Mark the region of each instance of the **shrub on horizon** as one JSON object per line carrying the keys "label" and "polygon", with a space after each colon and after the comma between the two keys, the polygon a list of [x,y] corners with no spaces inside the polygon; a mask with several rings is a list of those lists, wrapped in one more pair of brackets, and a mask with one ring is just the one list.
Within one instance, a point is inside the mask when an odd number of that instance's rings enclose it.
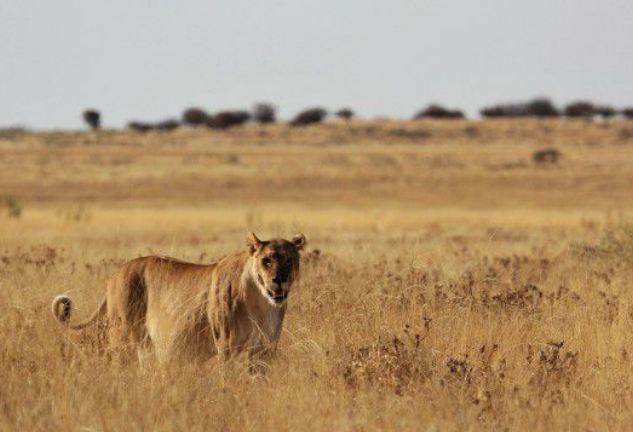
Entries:
{"label": "shrub on horizon", "polygon": [[335,115],[339,118],[343,119],[347,121],[351,120],[355,115],[354,111],[350,108],[343,108],[335,112]]}
{"label": "shrub on horizon", "polygon": [[253,108],[253,112],[252,116],[254,121],[261,124],[265,124],[272,123],[276,122],[276,108],[274,105],[267,103],[256,103]]}
{"label": "shrub on horizon", "polygon": [[560,113],[551,100],[546,98],[536,98],[529,101],[526,105],[525,110],[527,116],[538,117],[556,117],[560,116]]}
{"label": "shrub on horizon", "polygon": [[82,116],[85,123],[93,130],[98,130],[101,125],[101,117],[99,111],[92,109],[88,109],[83,112]]}
{"label": "shrub on horizon", "polygon": [[207,124],[209,117],[207,113],[203,109],[199,108],[192,107],[185,110],[182,115],[182,123],[186,125],[197,127]]}
{"label": "shrub on horizon", "polygon": [[149,131],[153,129],[153,125],[146,122],[132,121],[127,124],[127,128],[134,131],[144,133]]}
{"label": "shrub on horizon", "polygon": [[209,128],[216,129],[221,129],[221,130],[230,128],[240,126],[250,120],[251,115],[246,111],[221,111],[212,116],[209,117],[206,124]]}
{"label": "shrub on horizon", "polygon": [[414,120],[426,118],[445,119],[461,119],[465,117],[463,112],[460,110],[454,110],[448,109],[440,105],[436,104],[431,104],[424,109],[415,114],[413,118]]}
{"label": "shrub on horizon", "polygon": [[300,127],[305,126],[311,124],[320,123],[324,120],[327,115],[327,111],[325,109],[316,107],[318,108],[313,108],[307,109],[297,114],[294,118],[289,124],[292,127]]}
{"label": "shrub on horizon", "polygon": [[171,131],[176,129],[180,126],[180,122],[179,122],[175,119],[167,119],[157,123],[152,127],[155,129],[161,131]]}
{"label": "shrub on horizon", "polygon": [[549,117],[555,117],[560,116],[560,112],[555,106],[549,98],[535,98],[526,102],[499,104],[482,108],[480,111],[481,116],[488,118],[511,117],[536,117],[540,118]]}
{"label": "shrub on horizon", "polygon": [[601,117],[605,119],[608,119],[613,117],[617,115],[617,110],[610,106],[606,105],[600,105],[595,108],[595,115],[599,115]]}
{"label": "shrub on horizon", "polygon": [[588,101],[577,101],[567,105],[564,110],[565,116],[572,118],[588,118],[593,117],[596,113],[596,108],[594,104]]}

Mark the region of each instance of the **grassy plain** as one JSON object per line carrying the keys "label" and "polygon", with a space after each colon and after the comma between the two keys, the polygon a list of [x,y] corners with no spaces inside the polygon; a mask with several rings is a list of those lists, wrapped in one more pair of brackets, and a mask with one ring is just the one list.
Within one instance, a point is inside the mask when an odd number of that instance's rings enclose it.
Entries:
{"label": "grassy plain", "polygon": [[[185,129],[169,133],[140,134],[115,131],[92,133],[43,132],[0,136],[0,195],[12,197],[0,213],[0,430],[153,430],[339,430],[348,431],[395,430],[631,430],[633,426],[633,227],[633,124],[625,122],[541,121],[364,121],[328,124],[295,130],[280,125],[221,132]],[[94,347],[99,343],[91,332],[75,337],[61,331],[49,313],[51,297],[64,291],[74,297],[76,318],[89,314],[102,296],[106,279],[121,262],[141,255],[162,254],[207,263],[244,246],[244,236],[251,229],[263,238],[303,231],[310,242],[302,262],[302,280],[292,293],[279,352],[265,375],[253,377],[238,368],[223,376],[214,364],[140,368],[113,364]],[[530,157],[535,150],[555,146],[563,155],[558,164],[535,164]],[[22,210],[19,218],[8,216],[16,205]]]}

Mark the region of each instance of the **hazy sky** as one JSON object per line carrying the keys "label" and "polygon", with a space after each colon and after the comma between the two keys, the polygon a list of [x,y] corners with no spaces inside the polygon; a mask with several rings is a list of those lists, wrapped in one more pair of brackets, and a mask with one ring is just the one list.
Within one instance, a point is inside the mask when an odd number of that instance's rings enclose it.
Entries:
{"label": "hazy sky", "polygon": [[106,126],[121,126],[131,119],[154,120],[179,115],[186,106],[197,105],[212,110],[227,108],[248,108],[256,101],[271,101],[278,105],[285,118],[308,106],[319,105],[333,109],[348,105],[364,116],[408,117],[433,100],[474,114],[483,104],[547,95],[561,104],[580,97],[617,105],[633,105],[633,0],[495,0],[376,1],[364,0],[172,1],[0,0],[0,126],[19,124],[39,128],[81,126],[80,112],[89,106],[101,109]]}

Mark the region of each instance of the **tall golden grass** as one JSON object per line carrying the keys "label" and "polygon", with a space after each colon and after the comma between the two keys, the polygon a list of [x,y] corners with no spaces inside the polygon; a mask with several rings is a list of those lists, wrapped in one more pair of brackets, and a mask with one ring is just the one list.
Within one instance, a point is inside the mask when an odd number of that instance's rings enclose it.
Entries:
{"label": "tall golden grass", "polygon": [[[299,131],[272,125],[218,133],[184,130],[171,133],[28,134],[0,140],[0,191],[22,206],[19,218],[0,207],[0,430],[355,430],[630,430],[632,425],[633,379],[630,374],[633,352],[633,230],[630,219],[633,202],[633,126],[621,122],[521,121],[328,124]],[[302,279],[292,292],[279,351],[263,375],[251,375],[239,365],[223,371],[214,364],[122,365],[109,360],[97,331],[67,334],[53,319],[48,309],[53,296],[65,291],[75,299],[75,319],[88,315],[102,296],[107,277],[124,261],[145,254],[170,255],[197,262],[210,262],[244,246],[244,235],[251,229],[263,238],[303,231],[310,242],[302,260]],[[530,157],[535,150],[553,145],[563,153],[559,164],[535,164]]]}

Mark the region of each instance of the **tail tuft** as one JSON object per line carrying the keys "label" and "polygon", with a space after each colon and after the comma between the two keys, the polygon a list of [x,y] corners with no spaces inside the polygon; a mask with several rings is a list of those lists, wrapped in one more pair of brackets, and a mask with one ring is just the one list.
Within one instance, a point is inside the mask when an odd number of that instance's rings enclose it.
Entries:
{"label": "tail tuft", "polygon": [[72,306],[72,302],[69,296],[65,295],[59,295],[54,298],[51,306],[53,315],[59,323],[67,323],[71,316]]}

